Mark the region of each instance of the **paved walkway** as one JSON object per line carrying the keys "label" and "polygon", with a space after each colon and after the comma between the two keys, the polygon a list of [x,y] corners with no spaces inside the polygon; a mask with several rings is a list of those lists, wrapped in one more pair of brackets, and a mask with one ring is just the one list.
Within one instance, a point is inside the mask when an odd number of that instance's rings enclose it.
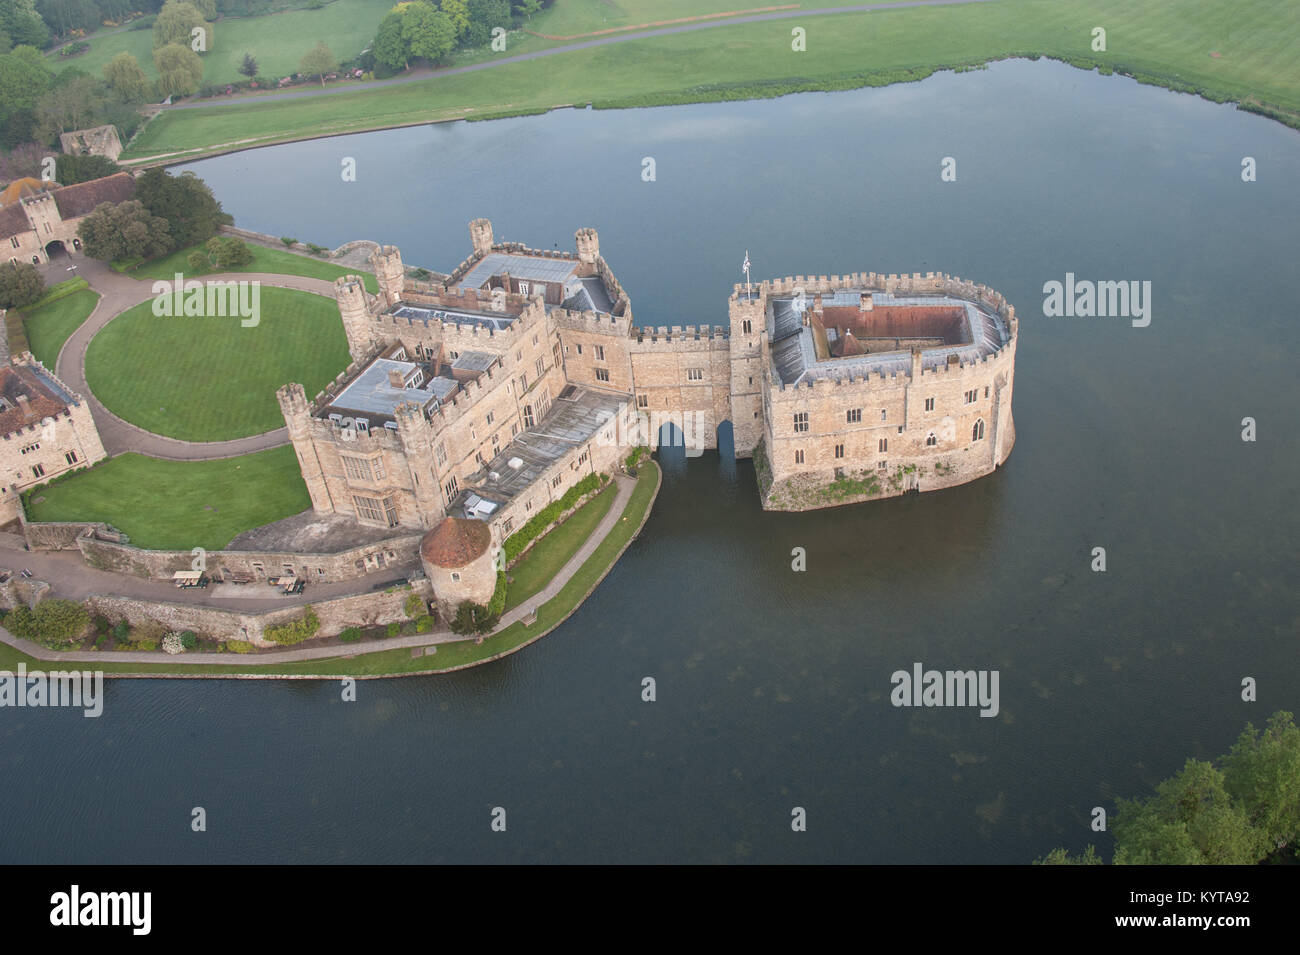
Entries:
{"label": "paved walkway", "polygon": [[[116,662],[182,665],[235,664],[238,659],[255,666],[354,656],[392,649],[426,647],[468,639],[447,630],[345,645],[338,644],[247,655],[236,659],[226,654],[199,653],[171,655],[161,652],[105,651],[52,651],[0,629],[0,640],[28,655],[42,660],[73,663]],[[68,569],[79,569],[87,578],[84,596],[102,591],[105,577],[112,593],[145,597],[134,589],[160,587],[176,599],[176,588],[165,581],[147,581],[85,568],[78,552],[30,553],[8,551],[0,540],[0,568],[27,567],[40,579],[38,567],[59,572],[59,588],[65,588]],[[553,598],[572,578],[623,517],[637,480],[618,474],[616,498],[597,528],[541,592],[503,616],[494,634],[534,613],[536,608]],[[309,602],[308,597],[320,600],[331,585],[315,585],[310,596],[264,601],[270,607],[234,606],[232,601],[213,597],[191,598],[186,590],[186,601],[242,610],[277,609],[297,600],[301,603]],[[332,585],[343,589],[350,583],[355,593],[355,581]],[[58,590],[60,596],[71,596],[62,589]],[[151,599],[170,599],[150,594]],[[66,563],[68,567],[53,566]]]}
{"label": "paved walkway", "polygon": [[[159,435],[136,426],[113,414],[94,396],[86,380],[85,367],[86,352],[93,337],[109,322],[128,309],[151,299],[154,279],[137,279],[118,273],[100,261],[79,255],[74,260],[77,274],[86,280],[101,297],[90,316],[67,340],[57,358],[55,373],[73,392],[81,394],[88,401],[103,444],[110,457],[125,452],[134,452],[157,458],[180,461],[206,460],[231,457],[288,444],[287,429],[283,428],[257,435],[232,440],[211,442],[190,442]],[[203,276],[203,281],[259,281],[263,285],[309,292],[333,298],[333,282],[315,278],[261,273],[223,273]],[[66,277],[66,258],[61,257],[44,269],[51,278]]]}

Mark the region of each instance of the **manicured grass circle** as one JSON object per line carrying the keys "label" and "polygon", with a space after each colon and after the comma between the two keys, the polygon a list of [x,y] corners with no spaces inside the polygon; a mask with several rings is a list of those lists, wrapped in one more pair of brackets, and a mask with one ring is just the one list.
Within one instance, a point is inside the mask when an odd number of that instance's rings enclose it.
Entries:
{"label": "manicured grass circle", "polygon": [[240,317],[155,317],[152,302],[143,303],[114,318],[91,341],[86,357],[86,376],[92,392],[112,413],[150,432],[189,441],[213,441],[237,438],[274,430],[284,424],[275,393],[280,386],[294,381],[303,384],[309,396],[317,393],[349,364],[349,352],[335,302],[315,294],[263,286],[260,291],[260,320],[255,327],[243,327]]}

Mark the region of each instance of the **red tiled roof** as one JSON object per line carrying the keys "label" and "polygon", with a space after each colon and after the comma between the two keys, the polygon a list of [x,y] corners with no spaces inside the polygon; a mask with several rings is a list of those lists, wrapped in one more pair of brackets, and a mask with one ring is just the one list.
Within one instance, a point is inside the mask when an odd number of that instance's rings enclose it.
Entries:
{"label": "red tiled roof", "polygon": [[[8,434],[26,426],[37,424],[47,417],[56,415],[66,409],[67,405],[57,397],[30,371],[21,367],[9,366],[0,369],[0,395],[3,399],[5,407],[0,412],[0,434]],[[19,400],[19,396],[27,396],[26,410]]]}
{"label": "red tiled roof", "polygon": [[114,175],[56,189],[53,193],[60,215],[66,220],[86,215],[101,203],[107,202],[118,203],[131,199],[134,194],[134,180],[128,172],[121,172]]}
{"label": "red tiled roof", "polygon": [[426,534],[421,543],[421,555],[424,560],[438,567],[451,568],[463,567],[485,554],[491,542],[491,534],[487,524],[483,521],[463,519],[448,516],[437,527]]}

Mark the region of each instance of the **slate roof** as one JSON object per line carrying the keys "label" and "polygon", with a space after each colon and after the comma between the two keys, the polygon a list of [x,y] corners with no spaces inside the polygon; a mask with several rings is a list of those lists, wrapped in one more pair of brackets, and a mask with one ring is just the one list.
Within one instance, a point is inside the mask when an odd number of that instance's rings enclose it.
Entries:
{"label": "slate roof", "polygon": [[129,200],[134,197],[134,180],[128,172],[122,172],[107,177],[73,185],[61,187],[52,192],[61,217],[66,220],[86,215],[101,203],[107,202],[118,203]]}
{"label": "slate roof", "polygon": [[580,263],[575,259],[545,257],[493,252],[484,256],[460,279],[459,284],[467,288],[480,288],[493,276],[506,272],[517,279],[564,283]]}
{"label": "slate roof", "polygon": [[0,239],[5,239],[31,231],[31,225],[20,203],[16,202],[12,205],[0,208]]}

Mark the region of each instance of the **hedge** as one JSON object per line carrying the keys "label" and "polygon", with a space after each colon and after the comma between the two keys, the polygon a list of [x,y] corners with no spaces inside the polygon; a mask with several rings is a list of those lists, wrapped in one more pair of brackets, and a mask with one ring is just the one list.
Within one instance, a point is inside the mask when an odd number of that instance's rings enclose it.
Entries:
{"label": "hedge", "polygon": [[281,625],[270,626],[265,629],[265,638],[273,642],[284,645],[296,644],[308,639],[315,635],[319,628],[321,622],[309,605],[303,618]]}
{"label": "hedge", "polygon": [[544,507],[505,541],[504,548],[507,563],[525,551],[529,545],[551,527],[563,513],[573,507],[582,497],[600,488],[606,479],[604,473],[594,473],[586,476],[569,489],[559,500],[553,501]]}

